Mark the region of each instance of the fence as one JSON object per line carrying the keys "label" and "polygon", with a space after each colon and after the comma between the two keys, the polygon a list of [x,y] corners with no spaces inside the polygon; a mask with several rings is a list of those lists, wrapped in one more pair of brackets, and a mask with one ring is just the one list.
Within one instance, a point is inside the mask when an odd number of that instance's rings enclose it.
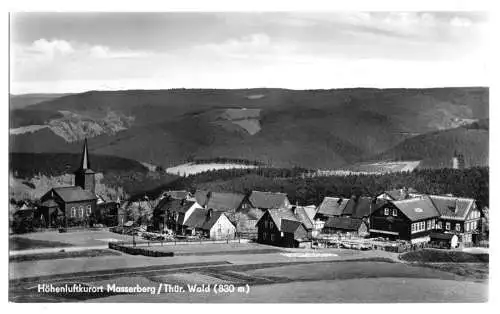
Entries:
{"label": "fence", "polygon": [[208,244],[218,244],[241,243],[248,243],[251,241],[243,238],[223,239],[211,239],[207,238],[191,239],[177,239],[155,240],[149,240],[139,239],[135,241],[127,241],[113,242],[113,244],[129,247],[139,247],[168,246],[185,245]]}
{"label": "fence", "polygon": [[[377,241],[368,239],[352,237],[331,237],[333,238],[314,239],[313,241],[323,245],[326,247],[340,248],[363,249],[380,250],[389,252],[400,253],[416,251],[428,248],[441,249],[450,249],[449,244],[441,243],[425,242],[414,244],[399,242],[391,242]],[[462,244],[458,247],[489,247],[488,241],[481,241],[477,244],[471,243]]]}

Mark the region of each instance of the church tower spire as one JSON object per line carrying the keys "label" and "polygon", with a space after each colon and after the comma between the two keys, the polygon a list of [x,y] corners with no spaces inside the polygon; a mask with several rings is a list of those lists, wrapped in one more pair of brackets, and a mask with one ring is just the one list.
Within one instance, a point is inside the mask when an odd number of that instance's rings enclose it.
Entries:
{"label": "church tower spire", "polygon": [[79,167],[75,172],[75,186],[78,186],[85,190],[92,191],[90,192],[95,193],[95,172],[91,170],[89,156],[88,152],[87,139],[85,138],[82,152],[81,161]]}
{"label": "church tower spire", "polygon": [[80,169],[84,169],[82,170],[90,169],[90,163],[88,155],[88,151],[87,140],[85,137],[81,161],[79,170]]}

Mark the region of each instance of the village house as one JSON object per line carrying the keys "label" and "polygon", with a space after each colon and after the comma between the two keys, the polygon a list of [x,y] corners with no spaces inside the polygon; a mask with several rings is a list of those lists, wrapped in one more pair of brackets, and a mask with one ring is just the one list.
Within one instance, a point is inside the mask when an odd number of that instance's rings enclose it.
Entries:
{"label": "village house", "polygon": [[343,198],[325,197],[319,207],[314,220],[316,225],[323,224],[319,233],[330,234],[346,234],[360,236],[366,236],[370,225],[370,215],[380,206],[386,201],[369,197],[353,196],[350,198]]}
{"label": "village house", "polygon": [[172,230],[176,234],[184,234],[185,232],[184,224],[196,208],[202,208],[199,204],[194,201],[190,201],[184,198],[174,198],[170,196],[165,196],[160,201],[153,211],[153,225],[154,229],[163,231],[168,230]]}
{"label": "village house", "polygon": [[183,225],[184,228],[187,234],[198,235],[215,240],[235,239],[236,228],[223,212],[211,210],[212,209],[195,208]]}
{"label": "village house", "polygon": [[217,212],[224,212],[226,217],[236,226],[237,233],[241,236],[252,237],[257,235],[256,223],[262,215],[262,211],[258,209],[253,208],[247,196],[239,193],[221,192],[197,191],[194,196],[198,204],[205,209],[211,209]]}
{"label": "village house", "polygon": [[272,209],[268,209],[257,223],[258,235],[258,242],[262,243],[288,247],[301,247],[310,244],[313,225],[306,212],[297,207],[293,208],[283,207],[285,208]]}
{"label": "village house", "polygon": [[434,232],[438,229],[439,213],[429,197],[423,197],[396,201],[388,201],[373,212],[370,218],[370,227],[369,232],[372,237],[381,237],[388,238],[392,240],[406,240],[412,243],[429,242],[430,239],[429,234]]}
{"label": "village house", "polygon": [[482,215],[474,199],[468,198],[463,198],[451,196],[445,196],[429,195],[429,197],[435,207],[440,214],[437,229],[438,229],[446,233],[454,233],[458,235],[458,241],[461,243],[477,243],[481,234],[481,220]]}
{"label": "village house", "polygon": [[206,203],[205,208],[209,209],[213,209],[215,211],[221,211],[227,214],[233,214],[239,211],[247,209],[251,207],[247,197],[243,194],[236,193],[222,192],[211,192]]}
{"label": "village house", "polygon": [[350,237],[365,237],[369,235],[369,227],[368,223],[364,220],[359,218],[345,217],[330,217],[326,222],[322,230],[322,234],[341,234]]}
{"label": "village house", "polygon": [[341,216],[349,200],[348,198],[336,197],[324,197],[323,201],[318,207],[316,214],[315,219],[325,222],[331,217],[336,216]]}
{"label": "village house", "polygon": [[248,199],[252,207],[264,211],[268,209],[277,208],[287,207],[291,206],[288,198],[285,193],[268,192],[256,191],[252,191]]}
{"label": "village house", "polygon": [[37,217],[41,219],[47,227],[81,225],[87,225],[91,214],[95,212],[97,205],[97,197],[95,194],[95,173],[90,167],[90,162],[88,153],[87,140],[85,139],[83,148],[81,161],[79,167],[75,172],[75,186],[59,187],[53,188],[42,196],[40,200],[41,204],[37,213]]}

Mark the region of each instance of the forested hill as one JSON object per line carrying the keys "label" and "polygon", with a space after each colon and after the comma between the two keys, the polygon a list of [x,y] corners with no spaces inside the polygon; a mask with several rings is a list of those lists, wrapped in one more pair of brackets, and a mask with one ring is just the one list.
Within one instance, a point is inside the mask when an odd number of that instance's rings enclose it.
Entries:
{"label": "forested hill", "polygon": [[[327,169],[337,169],[385,152],[416,136],[454,128],[489,117],[489,88],[472,87],[466,88],[399,89],[383,89],[363,88],[320,90],[254,89],[224,90],[194,89],[162,90],[95,91],[61,97],[16,110],[11,111],[11,152],[79,152],[83,137],[89,138],[89,149],[95,154],[119,156],[168,168],[184,163],[190,159],[209,159],[220,158],[253,160],[275,167],[299,167]],[[470,166],[484,166],[483,158],[472,157],[471,162],[482,161]],[[449,159],[448,151],[438,150],[440,158]],[[396,157],[404,155],[409,146],[404,144],[402,153],[395,153]],[[471,139],[457,140],[466,147]],[[484,153],[473,149],[470,154]],[[457,137],[469,135],[458,132]]]}
{"label": "forested hill", "polygon": [[282,192],[287,193],[291,202],[305,205],[312,204],[319,205],[325,196],[336,196],[349,197],[354,194],[369,196],[374,196],[386,190],[397,189],[404,187],[411,187],[422,193],[443,195],[450,193],[457,196],[475,198],[481,206],[489,206],[489,167],[475,167],[463,170],[447,169],[430,169],[416,170],[412,172],[392,173],[380,175],[356,175],[304,178],[300,176],[301,169],[292,170],[288,169],[272,169],[256,170],[252,169],[224,170],[215,171],[178,179],[169,184],[147,192],[153,197],[157,196],[160,192],[166,189],[188,189],[195,191],[196,189],[244,193],[249,193],[253,190]]}

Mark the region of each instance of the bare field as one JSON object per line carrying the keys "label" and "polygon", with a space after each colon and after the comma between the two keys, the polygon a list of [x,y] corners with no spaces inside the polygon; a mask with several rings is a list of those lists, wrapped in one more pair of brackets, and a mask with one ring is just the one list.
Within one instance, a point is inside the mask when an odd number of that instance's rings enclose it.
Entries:
{"label": "bare field", "polygon": [[169,174],[177,175],[186,176],[192,175],[208,171],[226,169],[242,169],[257,168],[253,165],[247,165],[232,163],[227,163],[221,164],[215,163],[203,164],[187,163],[173,167],[167,168],[166,171]]}

